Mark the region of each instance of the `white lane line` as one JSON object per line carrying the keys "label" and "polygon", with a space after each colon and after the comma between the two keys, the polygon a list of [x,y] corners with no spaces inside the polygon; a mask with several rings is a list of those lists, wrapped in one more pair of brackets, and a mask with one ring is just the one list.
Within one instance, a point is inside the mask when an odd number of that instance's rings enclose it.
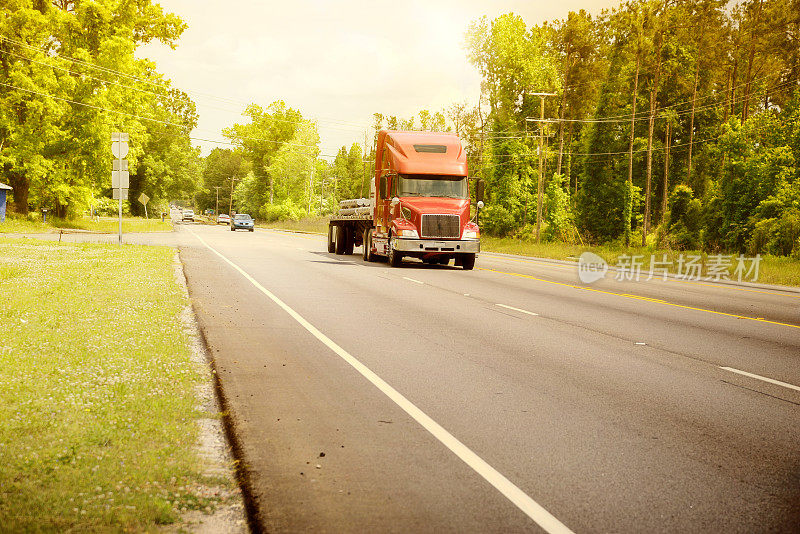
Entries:
{"label": "white lane line", "polygon": [[416,283],[422,285],[424,285],[424,282],[411,278],[407,277],[403,277],[403,279]]}
{"label": "white lane line", "polygon": [[721,369],[753,378],[784,387],[798,391],[800,391],[800,386],[798,386],[769,378],[747,372],[733,368],[720,366]]}
{"label": "white lane line", "polygon": [[539,314],[534,312],[532,312],[514,307],[498,303],[496,305],[500,307],[501,307],[515,311],[526,314],[534,316],[539,316]]}
{"label": "white lane line", "polygon": [[542,528],[548,533],[571,534],[572,531],[540,505],[421,410],[372,371],[326,336],[290,307],[259,283],[242,269],[207,243],[198,235],[191,231],[201,243],[240,273],[257,288],[286,312],[310,333],[349,364],[465,463],[488,482]]}

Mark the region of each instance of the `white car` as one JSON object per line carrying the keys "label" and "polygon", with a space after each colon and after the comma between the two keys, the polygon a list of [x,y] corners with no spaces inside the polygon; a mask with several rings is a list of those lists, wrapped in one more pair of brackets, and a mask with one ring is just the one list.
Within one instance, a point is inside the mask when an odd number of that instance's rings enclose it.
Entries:
{"label": "white car", "polygon": [[220,224],[230,224],[231,219],[229,215],[222,213],[224,214],[219,214],[217,218],[217,223]]}
{"label": "white car", "polygon": [[194,221],[194,214],[193,210],[189,209],[184,209],[182,213],[182,220],[187,220]]}

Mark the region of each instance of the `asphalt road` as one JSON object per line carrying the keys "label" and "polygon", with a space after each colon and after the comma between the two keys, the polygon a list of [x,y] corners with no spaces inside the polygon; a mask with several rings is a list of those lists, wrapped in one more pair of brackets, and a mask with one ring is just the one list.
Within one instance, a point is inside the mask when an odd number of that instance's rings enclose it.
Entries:
{"label": "asphalt road", "polygon": [[399,268],[326,253],[324,237],[268,231],[231,233],[226,227],[183,225],[178,233],[191,294],[228,400],[256,500],[259,521],[267,531],[507,532],[570,529],[576,532],[798,532],[800,520],[800,293],[670,280],[579,283],[575,267],[482,253],[474,271],[415,263]]}
{"label": "asphalt road", "polygon": [[672,280],[579,283],[575,267],[528,259],[480,254],[474,271],[415,263],[399,268],[326,253],[324,237],[263,230],[233,233],[223,227],[184,224],[176,233],[140,239],[179,245],[193,303],[216,365],[240,442],[261,527],[267,531],[360,532],[512,532],[569,529],[575,532],[799,532],[800,522],[800,293]]}

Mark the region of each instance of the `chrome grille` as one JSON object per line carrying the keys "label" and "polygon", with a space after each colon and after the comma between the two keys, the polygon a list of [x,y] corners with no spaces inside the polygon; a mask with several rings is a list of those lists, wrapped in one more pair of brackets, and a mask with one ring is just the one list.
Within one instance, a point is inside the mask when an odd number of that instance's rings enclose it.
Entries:
{"label": "chrome grille", "polygon": [[459,215],[441,214],[423,214],[421,220],[421,237],[436,238],[460,238],[460,219]]}

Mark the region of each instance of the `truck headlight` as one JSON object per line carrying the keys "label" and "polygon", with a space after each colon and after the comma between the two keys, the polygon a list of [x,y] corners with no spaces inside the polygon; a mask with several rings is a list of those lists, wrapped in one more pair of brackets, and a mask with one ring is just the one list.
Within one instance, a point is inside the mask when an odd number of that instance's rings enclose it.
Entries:
{"label": "truck headlight", "polygon": [[419,238],[419,236],[417,231],[413,229],[402,229],[398,230],[398,237],[409,238]]}
{"label": "truck headlight", "polygon": [[475,230],[464,230],[462,237],[462,239],[478,239],[479,237],[479,232]]}

